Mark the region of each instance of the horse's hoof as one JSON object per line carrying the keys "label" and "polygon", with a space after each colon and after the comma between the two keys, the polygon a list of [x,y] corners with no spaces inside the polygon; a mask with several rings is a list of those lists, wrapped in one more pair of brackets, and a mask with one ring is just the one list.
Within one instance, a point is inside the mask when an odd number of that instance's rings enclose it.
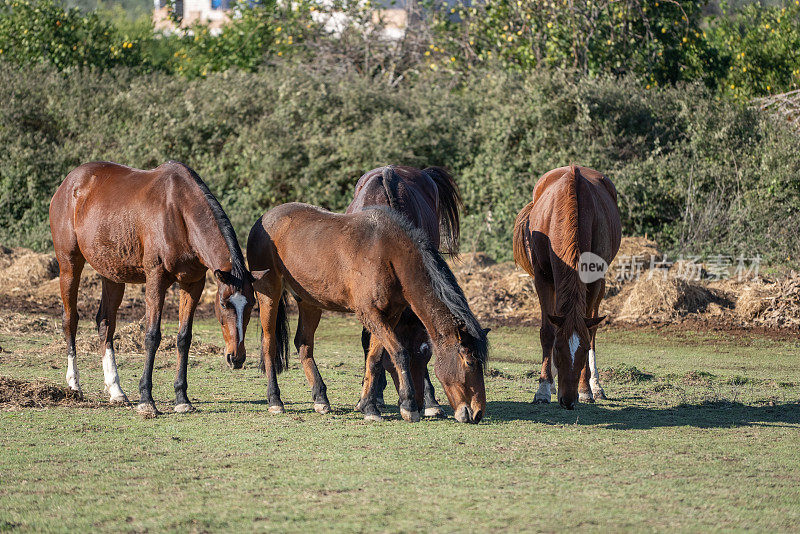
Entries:
{"label": "horse's hoof", "polygon": [[372,421],[379,422],[383,421],[383,417],[379,414],[365,414],[364,416],[364,420],[367,421]]}
{"label": "horse's hoof", "polygon": [[279,405],[270,405],[268,411],[272,414],[280,414],[285,413],[285,409],[283,405]]}
{"label": "horse's hoof", "polygon": [[362,411],[363,405],[363,401],[361,398],[357,403],[354,408],[354,411]]}
{"label": "horse's hoof", "polygon": [[542,397],[534,397],[533,404],[546,404],[550,403],[550,399]]}
{"label": "horse's hoof", "polygon": [[194,406],[190,403],[180,403],[182,404],[178,404],[174,407],[174,411],[177,413],[187,413],[194,412],[195,410]]}
{"label": "horse's hoof", "polygon": [[329,404],[323,403],[315,403],[314,405],[314,409],[317,413],[322,414],[327,414],[331,412],[331,409]]}
{"label": "horse's hoof", "polygon": [[124,395],[119,396],[115,396],[110,398],[110,403],[113,405],[128,407],[132,406],[130,402],[126,395],[122,394]]}
{"label": "horse's hoof", "polygon": [[419,411],[410,411],[403,408],[400,408],[401,415],[405,421],[410,422],[417,422],[420,420],[420,416]]}
{"label": "horse's hoof", "polygon": [[429,418],[442,418],[446,416],[440,406],[433,406],[431,407],[426,407],[424,410],[424,417]]}
{"label": "horse's hoof", "polygon": [[156,408],[155,404],[151,402],[149,403],[146,402],[138,404],[136,409],[139,414],[146,418],[154,418],[162,413]]}
{"label": "horse's hoof", "polygon": [[593,398],[596,400],[607,400],[607,398],[602,388],[595,392],[593,390]]}
{"label": "horse's hoof", "polygon": [[376,407],[379,409],[385,409],[386,405],[385,404],[384,398],[381,396],[380,396],[376,398]]}
{"label": "horse's hoof", "polygon": [[592,394],[590,393],[586,393],[580,392],[579,395],[579,402],[582,403],[594,403],[594,399]]}

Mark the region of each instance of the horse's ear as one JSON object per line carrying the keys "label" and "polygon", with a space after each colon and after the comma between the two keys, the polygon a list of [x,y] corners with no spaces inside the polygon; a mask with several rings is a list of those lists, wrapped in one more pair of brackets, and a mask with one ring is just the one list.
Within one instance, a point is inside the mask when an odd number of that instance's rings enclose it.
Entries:
{"label": "horse's ear", "polygon": [[232,276],[227,272],[216,269],[214,272],[214,276],[218,283],[229,285],[231,285],[232,281]]}
{"label": "horse's ear", "polygon": [[548,314],[547,317],[550,323],[559,328],[563,327],[565,320],[564,316],[552,315]]}
{"label": "horse's ear", "polygon": [[260,270],[252,271],[250,272],[251,276],[251,281],[254,282],[260,282],[266,275],[269,271],[269,269],[264,269],[266,270]]}
{"label": "horse's ear", "polygon": [[482,329],[484,336],[488,334],[491,330],[491,328],[484,328]]}
{"label": "horse's ear", "polygon": [[590,318],[586,318],[585,321],[587,328],[590,329],[598,327],[601,322],[606,319],[606,316],[598,316],[600,317]]}

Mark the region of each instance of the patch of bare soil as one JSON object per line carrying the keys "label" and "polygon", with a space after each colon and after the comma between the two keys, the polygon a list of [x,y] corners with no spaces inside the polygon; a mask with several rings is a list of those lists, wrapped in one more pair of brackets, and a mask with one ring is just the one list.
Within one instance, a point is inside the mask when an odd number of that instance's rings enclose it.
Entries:
{"label": "patch of bare soil", "polygon": [[[122,325],[118,322],[118,327],[114,335],[114,343],[115,349],[118,353],[133,354],[144,354],[145,321],[143,317],[128,324]],[[213,344],[205,343],[195,339],[191,343],[190,353],[191,357],[204,356],[221,356],[224,352],[222,347]],[[85,331],[76,335],[76,341],[79,351],[86,352],[93,352],[99,345],[99,339],[95,331]],[[162,339],[157,354],[162,356],[175,354],[177,347],[177,339],[175,335],[164,332],[162,326]],[[44,354],[50,356],[63,356],[66,350],[64,340],[60,337],[42,349]],[[167,358],[159,361],[173,361]]]}
{"label": "patch of bare soil", "polygon": [[31,382],[4,376],[0,376],[0,409],[37,408],[60,406],[92,406],[93,404],[82,399],[79,393],[67,388],[59,386],[45,379],[37,379]]}

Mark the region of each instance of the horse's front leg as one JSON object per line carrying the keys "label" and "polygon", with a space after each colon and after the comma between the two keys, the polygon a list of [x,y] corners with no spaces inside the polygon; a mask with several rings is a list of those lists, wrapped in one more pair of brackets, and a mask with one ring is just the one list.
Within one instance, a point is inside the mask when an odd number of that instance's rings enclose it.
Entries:
{"label": "horse's front leg", "polygon": [[277,350],[277,338],[278,312],[281,296],[280,289],[265,295],[260,289],[255,293],[259,306],[259,315],[262,328],[261,343],[261,371],[267,376],[267,389],[268,409],[270,413],[275,414],[285,413],[285,408],[280,396],[280,391],[277,380],[278,355]]}
{"label": "horse's front leg", "polygon": [[542,349],[542,365],[540,374],[538,390],[534,397],[533,403],[550,403],[555,375],[555,366],[552,361],[552,350],[555,338],[555,332],[553,326],[548,319],[548,315],[554,312],[554,289],[552,284],[545,280],[543,275],[535,270],[534,282],[541,309],[541,317],[540,338]]}
{"label": "horse's front leg", "polygon": [[177,363],[176,378],[174,384],[176,398],[175,402],[174,411],[178,413],[186,413],[194,411],[194,408],[189,400],[187,392],[188,385],[187,374],[189,351],[192,339],[193,318],[205,284],[205,276],[198,281],[186,284],[180,283],[179,320],[179,331],[177,337]]}
{"label": "horse's front leg", "polygon": [[321,309],[298,302],[299,313],[298,326],[295,338],[295,345],[298,352],[305,375],[312,390],[312,399],[314,403],[314,410],[321,414],[326,414],[331,411],[326,392],[326,387],[321,377],[313,356],[314,340],[314,335],[321,317]]}
{"label": "horse's front leg", "polygon": [[[595,346],[597,327],[590,328],[590,349],[588,355],[587,367],[585,371],[589,382],[590,392],[594,400],[603,400],[607,398],[600,383],[598,371],[596,363],[596,351]],[[590,294],[589,305],[590,309],[587,316],[593,318],[599,317],[599,307],[605,294],[605,279],[598,281],[597,291]]]}
{"label": "horse's front leg", "polygon": [[161,320],[165,294],[172,281],[164,270],[160,268],[154,270],[147,276],[145,292],[146,308],[146,328],[144,340],[145,350],[145,363],[143,373],[139,383],[140,398],[137,411],[146,416],[153,416],[161,414],[156,407],[152,397],[152,377],[155,355],[161,340]]}
{"label": "horse's front leg", "polygon": [[[397,375],[397,380],[399,399],[398,403],[402,417],[407,421],[412,422],[419,421],[420,415],[410,368],[410,354],[399,342],[394,332],[393,326],[379,314],[372,314],[367,319],[373,338],[373,342],[370,347],[367,369],[368,373],[365,382],[365,392],[369,381],[371,392],[376,393],[377,384],[372,385],[381,363],[381,353],[373,354],[373,349],[377,346],[382,346],[389,354]],[[371,401],[375,401],[373,394]]]}

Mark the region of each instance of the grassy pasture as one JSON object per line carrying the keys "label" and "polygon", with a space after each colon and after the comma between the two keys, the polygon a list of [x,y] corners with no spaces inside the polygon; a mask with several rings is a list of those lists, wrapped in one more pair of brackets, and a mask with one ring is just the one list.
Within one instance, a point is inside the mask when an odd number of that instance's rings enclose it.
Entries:
{"label": "grassy pasture", "polygon": [[[174,360],[157,359],[153,393],[166,415],[148,421],[125,409],[107,407],[0,410],[0,531],[324,531],[469,531],[479,525],[481,531],[630,530],[796,530],[800,520],[800,357],[798,343],[697,333],[610,329],[599,334],[598,359],[610,400],[569,412],[556,405],[530,405],[537,385],[538,333],[530,328],[499,328],[492,330],[487,417],[479,426],[461,425],[451,419],[408,424],[399,419],[395,393],[387,393],[388,421],[368,424],[353,410],[361,377],[360,326],[352,319],[325,317],[317,336],[317,358],[335,412],[324,417],[313,412],[308,387],[297,362],[279,379],[288,413],[278,416],[267,414],[264,382],[256,370],[256,335],[251,328],[246,369],[230,372],[218,359],[190,359],[189,394],[199,412],[182,416],[167,412],[173,397]],[[54,327],[2,339],[0,374],[29,379],[43,376],[62,383],[67,358],[44,354],[40,349],[59,337]],[[81,379],[87,398],[104,401],[99,356],[79,346]],[[134,400],[142,364],[141,354],[117,354],[123,388]],[[197,323],[195,339],[220,344],[220,332],[213,319]],[[174,335],[176,325],[167,323],[164,335]]]}

